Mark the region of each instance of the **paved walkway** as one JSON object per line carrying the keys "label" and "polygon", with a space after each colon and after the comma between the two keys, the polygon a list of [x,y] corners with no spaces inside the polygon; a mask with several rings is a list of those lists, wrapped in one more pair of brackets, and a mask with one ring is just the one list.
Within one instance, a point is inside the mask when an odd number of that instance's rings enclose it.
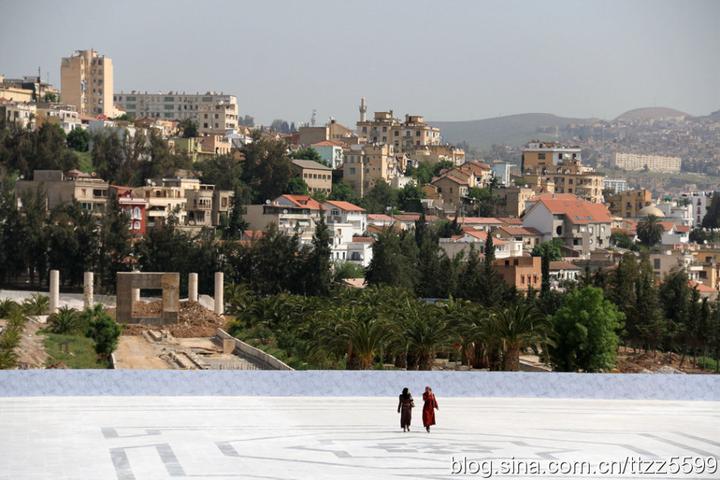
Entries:
{"label": "paved walkway", "polygon": [[[458,478],[451,474],[452,460],[526,459],[547,462],[554,460],[584,460],[596,465],[601,461],[620,461],[630,456],[648,459],[677,456],[704,457],[720,456],[720,402],[471,398],[439,398],[438,426],[428,435],[418,426],[420,409],[415,410],[412,433],[401,433],[394,397],[42,397],[0,398],[0,479],[87,479],[160,480],[184,478],[221,479],[421,479]],[[715,475],[673,475],[673,479],[719,478]],[[535,477],[516,475],[496,478],[561,478],[548,475]],[[582,475],[563,478],[619,478]],[[645,475],[624,478],[671,478]]]}

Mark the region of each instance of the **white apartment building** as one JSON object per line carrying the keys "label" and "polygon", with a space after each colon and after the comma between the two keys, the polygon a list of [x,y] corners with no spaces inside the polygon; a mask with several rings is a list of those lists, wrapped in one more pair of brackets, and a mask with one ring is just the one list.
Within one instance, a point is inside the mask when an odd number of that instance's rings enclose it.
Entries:
{"label": "white apartment building", "polygon": [[322,208],[325,221],[332,234],[332,260],[337,261],[349,261],[367,267],[372,259],[372,243],[356,238],[362,236],[367,229],[367,215],[364,209],[351,203],[343,201],[327,201],[322,204]]}
{"label": "white apartment building", "polygon": [[694,226],[701,226],[703,220],[711,203],[713,192],[689,192],[691,193],[682,194],[681,198],[687,198],[691,207],[691,213],[694,224]]}
{"label": "white apartment building", "polygon": [[627,180],[623,179],[617,179],[603,178],[603,190],[609,190],[616,194],[626,191],[629,189],[627,182]]}
{"label": "white apartment building", "polygon": [[13,124],[21,128],[26,128],[33,125],[36,112],[36,104],[11,101],[0,99],[0,117],[4,119],[9,124]]}
{"label": "white apartment building", "polygon": [[611,165],[621,169],[632,171],[637,171],[647,169],[650,171],[658,172],[675,173],[680,171],[681,167],[681,158],[667,156],[614,152]]}
{"label": "white apartment building", "polygon": [[158,118],[174,120],[181,120],[190,119],[196,122],[201,133],[224,133],[228,130],[235,130],[238,125],[238,109],[236,96],[213,92],[199,93],[171,92],[161,93],[153,93],[132,91],[127,93],[119,92],[114,97],[115,103],[122,107],[128,114],[138,118]]}

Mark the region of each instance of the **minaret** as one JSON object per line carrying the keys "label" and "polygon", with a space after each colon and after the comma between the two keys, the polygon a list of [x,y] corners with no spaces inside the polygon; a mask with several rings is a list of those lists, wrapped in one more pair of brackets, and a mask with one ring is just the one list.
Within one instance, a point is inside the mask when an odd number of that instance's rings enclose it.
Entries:
{"label": "minaret", "polygon": [[366,115],[367,109],[365,97],[361,97],[360,106],[359,105],[360,118],[360,122],[365,122],[366,120]]}

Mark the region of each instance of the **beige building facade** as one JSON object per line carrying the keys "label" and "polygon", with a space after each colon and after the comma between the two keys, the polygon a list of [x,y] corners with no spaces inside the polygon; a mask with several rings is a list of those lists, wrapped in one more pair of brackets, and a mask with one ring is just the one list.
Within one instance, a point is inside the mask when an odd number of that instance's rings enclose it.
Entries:
{"label": "beige building facade", "polygon": [[403,176],[406,164],[402,156],[396,156],[393,145],[385,144],[359,144],[354,146],[346,152],[343,167],[343,181],[349,184],[359,196],[363,196],[379,181],[384,181],[391,184],[399,177]]}
{"label": "beige building facade", "polygon": [[112,118],[117,114],[113,102],[113,64],[110,58],[99,54],[94,50],[81,50],[75,52],[73,56],[62,58],[61,63],[61,101],[67,104],[74,105],[81,115],[105,115]]}
{"label": "beige building facade", "polygon": [[641,209],[648,206],[652,205],[652,193],[644,188],[639,190],[628,190],[612,195],[609,199],[609,207],[612,214],[624,218],[637,218]]}
{"label": "beige building facade", "polygon": [[331,168],[317,162],[309,160],[295,159],[292,162],[292,168],[296,175],[304,180],[308,187],[310,193],[322,192],[328,194],[332,191],[332,170]]}
{"label": "beige building facade", "polygon": [[41,191],[46,203],[46,208],[50,210],[56,207],[72,203],[74,201],[78,202],[81,208],[93,214],[100,215],[104,213],[107,202],[109,186],[108,182],[76,170],[65,173],[59,170],[35,170],[33,174],[33,180],[18,180],[15,187],[15,196],[20,206],[25,195],[34,195]]}
{"label": "beige building facade", "polygon": [[169,120],[193,120],[201,133],[223,133],[227,130],[235,130],[238,126],[238,108],[236,96],[213,92],[200,93],[170,92],[153,93],[132,91],[127,93],[120,92],[114,96],[114,101],[124,109],[128,114],[136,118],[157,118]]}

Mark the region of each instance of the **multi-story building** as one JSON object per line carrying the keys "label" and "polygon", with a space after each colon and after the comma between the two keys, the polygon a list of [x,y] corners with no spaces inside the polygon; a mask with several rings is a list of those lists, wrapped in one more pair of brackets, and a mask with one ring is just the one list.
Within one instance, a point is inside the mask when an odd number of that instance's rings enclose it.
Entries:
{"label": "multi-story building", "polygon": [[623,179],[615,179],[603,178],[603,189],[610,191],[615,194],[623,192],[629,189],[628,185],[627,180]]}
{"label": "multi-story building", "polygon": [[198,159],[212,158],[218,155],[226,155],[230,153],[231,149],[231,143],[222,135],[212,133],[208,133],[203,136],[198,138],[199,150],[197,155]]}
{"label": "multi-story building", "polygon": [[493,267],[507,285],[513,286],[520,291],[526,291],[531,287],[536,291],[540,289],[542,280],[541,257],[527,256],[529,257],[517,257],[501,259],[496,259],[493,263]]}
{"label": "multi-story building", "polygon": [[[367,215],[364,209],[351,203],[343,201],[327,201],[322,204],[322,209],[325,221],[332,235],[331,245],[332,249],[331,258],[336,261],[349,261],[365,267],[369,266],[372,259],[372,244],[364,240],[363,234],[367,231]],[[355,241],[361,236],[363,241]]]}
{"label": "multi-story building", "polygon": [[35,118],[37,110],[35,104],[31,103],[23,103],[14,101],[6,100],[0,98],[0,119],[2,119],[8,124],[13,124],[21,128],[33,127],[35,124]]}
{"label": "multi-story building", "polygon": [[333,169],[337,169],[341,167],[344,162],[344,144],[336,141],[325,140],[311,145],[318,153],[324,162]]}
{"label": "multi-story building", "polygon": [[310,193],[322,192],[329,194],[332,189],[332,169],[327,166],[311,160],[292,159],[292,168],[295,175],[303,179],[307,185]]}
{"label": "multi-story building", "polygon": [[316,225],[322,214],[322,208],[321,204],[307,195],[296,195],[284,194],[267,204],[253,205],[247,205],[244,218],[247,222],[250,230],[265,230],[270,223],[277,225],[279,231],[291,236],[297,234],[302,245],[309,245],[312,241]]}
{"label": "multi-story building", "polygon": [[113,101],[113,64],[110,58],[99,54],[94,50],[81,50],[75,52],[73,56],[62,58],[61,65],[61,102],[75,106],[80,115],[104,115],[108,117],[116,117],[116,111]]}
{"label": "multi-story building", "polygon": [[367,143],[393,145],[399,153],[409,153],[422,148],[441,144],[440,130],[427,124],[421,115],[406,115],[403,122],[393,116],[392,110],[385,112],[375,112],[373,120],[364,120],[364,114],[361,115],[361,120],[357,122],[357,135]]}
{"label": "multi-story building", "polygon": [[214,185],[202,184],[199,179],[179,177],[175,178],[164,178],[133,190],[134,197],[147,199],[147,225],[150,229],[156,225],[165,223],[171,215],[176,217],[178,225],[195,228],[219,226],[232,207],[233,191],[217,190]]}
{"label": "multi-story building", "polygon": [[434,165],[442,161],[447,161],[457,166],[462,165],[465,161],[465,151],[461,148],[450,145],[436,144],[432,144],[415,148],[412,152],[407,152],[412,155],[412,160],[416,162],[425,162]]}
{"label": "multi-story building", "polygon": [[611,166],[625,170],[633,171],[646,170],[655,172],[676,173],[680,171],[681,167],[681,158],[668,156],[641,154],[614,152],[611,161]]}
{"label": "multi-story building", "polygon": [[531,199],[535,194],[535,190],[527,187],[517,187],[500,188],[493,191],[497,199],[495,214],[499,216],[520,217],[525,211],[527,201]]}
{"label": "multi-story building", "polygon": [[636,218],[640,216],[639,211],[648,206],[652,205],[652,196],[651,192],[645,189],[629,190],[612,195],[609,199],[609,208],[612,214],[618,216],[625,218]]}
{"label": "multi-story building", "polygon": [[569,194],[544,194],[535,198],[533,203],[527,210],[523,218],[523,226],[534,228],[543,235],[543,240],[561,239],[566,247],[577,252],[583,256],[596,249],[609,246],[612,221],[610,213],[605,205],[590,202]]}
{"label": "multi-story building", "polygon": [[112,186],[110,187],[116,196],[120,210],[126,214],[129,220],[128,229],[132,235],[140,236],[145,234],[147,230],[147,210],[148,202],[144,197],[134,196],[132,187]]}
{"label": "multi-story building", "polygon": [[461,234],[446,238],[439,238],[439,246],[449,258],[453,259],[462,252],[466,260],[472,248],[476,253],[482,253],[483,247],[489,234],[494,236],[493,241],[495,248],[495,254],[496,258],[500,258],[519,257],[523,255],[523,242],[510,238],[502,238],[486,231],[469,228],[465,228]]}
{"label": "multi-story building", "polygon": [[47,210],[74,202],[78,203],[82,209],[97,215],[102,215],[105,211],[108,195],[108,182],[77,170],[72,170],[65,173],[59,170],[34,170],[32,180],[20,180],[16,182],[15,195],[19,206],[26,195],[35,195],[39,193],[44,197]]}
{"label": "multi-story building", "polygon": [[123,108],[128,114],[136,118],[159,118],[173,120],[193,120],[197,125],[200,133],[214,133],[223,134],[228,130],[235,130],[238,125],[238,108],[236,96],[213,92],[199,93],[171,92],[161,93],[153,93],[133,91],[128,93],[120,92],[114,96],[115,102]]}
{"label": "multi-story building", "polygon": [[707,210],[710,205],[712,198],[714,192],[691,192],[682,195],[681,198],[686,200],[691,207],[691,213],[694,226],[700,226],[707,212]]}
{"label": "multi-story building", "polygon": [[77,128],[82,128],[82,123],[79,114],[73,105],[51,104],[46,103],[38,105],[37,110],[36,123],[38,127],[45,123],[55,124],[61,127],[66,134]]}
{"label": "multi-story building", "polygon": [[693,208],[689,203],[685,204],[674,201],[664,201],[657,204],[656,207],[662,212],[664,217],[670,220],[672,220],[679,224],[691,227],[694,225]]}
{"label": "multi-story building", "polygon": [[343,168],[343,181],[349,184],[359,196],[364,196],[378,181],[383,181],[395,186],[403,175],[407,165],[405,157],[396,154],[393,145],[385,144],[357,144],[352,146],[346,153]]}
{"label": "multi-story building", "polygon": [[561,193],[574,194],[586,200],[596,203],[603,203],[603,175],[594,171],[590,168],[582,165],[581,154],[581,148],[568,146],[554,142],[546,142],[534,141],[529,143],[523,148],[522,155],[521,169],[523,177],[522,183],[538,185],[541,190],[536,193],[552,193],[542,186],[553,182],[553,193]]}
{"label": "multi-story building", "polygon": [[327,141],[338,142],[345,146],[358,143],[358,137],[353,130],[339,123],[334,119],[330,119],[330,121],[323,126],[303,125],[298,130],[296,143],[300,145],[311,145]]}
{"label": "multi-story building", "polygon": [[444,211],[455,211],[464,204],[465,200],[468,196],[470,188],[481,187],[486,186],[492,177],[492,173],[491,168],[487,164],[480,162],[468,162],[460,166],[444,171],[437,177],[433,179],[431,183],[437,190],[442,199],[443,207]]}

